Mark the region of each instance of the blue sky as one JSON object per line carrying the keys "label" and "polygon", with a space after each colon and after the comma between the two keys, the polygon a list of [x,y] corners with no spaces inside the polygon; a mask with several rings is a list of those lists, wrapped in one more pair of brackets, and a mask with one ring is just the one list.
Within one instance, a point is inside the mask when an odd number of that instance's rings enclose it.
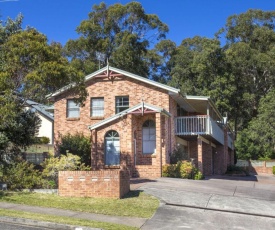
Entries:
{"label": "blue sky", "polygon": [[[169,26],[170,31],[167,38],[172,40],[179,45],[183,39],[198,35],[213,38],[214,34],[224,25],[228,16],[245,12],[250,9],[275,10],[275,0],[139,0],[146,12],[152,14],[157,14],[161,20]],[[34,27],[47,36],[50,42],[53,41],[60,42],[64,45],[68,39],[76,39],[78,36],[75,30],[82,20],[87,19],[88,15],[93,5],[102,2],[97,0],[0,0],[0,15],[4,21],[8,16],[14,18],[21,12],[24,16],[24,28],[28,25]],[[124,3],[132,2],[128,0],[105,0],[106,5],[110,5],[116,3]]]}

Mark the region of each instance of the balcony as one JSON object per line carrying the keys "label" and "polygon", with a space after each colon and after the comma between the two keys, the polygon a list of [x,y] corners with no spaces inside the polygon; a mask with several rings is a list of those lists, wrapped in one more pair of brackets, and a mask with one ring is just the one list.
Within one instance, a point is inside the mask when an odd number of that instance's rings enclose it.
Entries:
{"label": "balcony", "polygon": [[[178,135],[188,136],[197,135],[209,135],[219,142],[219,143],[224,144],[224,132],[222,128],[218,125],[216,121],[213,120],[210,116],[206,115],[201,115],[197,116],[175,117],[175,134]],[[233,147],[232,140],[231,141],[231,146],[228,147]]]}

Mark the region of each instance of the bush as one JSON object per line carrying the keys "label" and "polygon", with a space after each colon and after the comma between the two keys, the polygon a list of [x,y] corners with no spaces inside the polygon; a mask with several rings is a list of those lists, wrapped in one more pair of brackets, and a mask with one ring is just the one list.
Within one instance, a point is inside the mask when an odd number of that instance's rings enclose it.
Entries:
{"label": "bush", "polygon": [[50,140],[48,137],[43,136],[41,137],[36,137],[35,140],[35,144],[49,144]]}
{"label": "bush", "polygon": [[0,178],[2,182],[7,183],[8,189],[13,190],[31,189],[40,188],[42,187],[43,181],[41,174],[38,170],[35,170],[34,165],[25,161],[20,161],[22,162],[15,162],[11,164],[2,165],[1,168]]}
{"label": "bush", "polygon": [[69,134],[62,136],[61,137],[60,143],[57,144],[58,148],[60,154],[66,155],[67,152],[69,152],[80,157],[81,163],[83,163],[87,166],[91,166],[91,145],[90,140],[89,138],[84,136],[83,134],[78,133],[74,135]]}
{"label": "bush", "polygon": [[86,171],[91,169],[91,168],[84,165],[81,161],[79,156],[69,153],[66,155],[62,155],[59,157],[51,157],[45,160],[42,164],[42,166],[44,169],[42,173],[43,178],[47,180],[48,182],[43,185],[50,188],[57,187],[58,181],[58,172],[61,171],[70,171],[79,170]]}
{"label": "bush", "polygon": [[172,164],[176,164],[180,161],[187,160],[189,159],[187,151],[183,148],[186,148],[182,145],[180,145],[176,148],[175,148],[171,155],[170,159],[170,163]]}
{"label": "bush", "polygon": [[162,168],[162,172],[164,177],[181,178],[188,179],[193,179],[200,180],[204,178],[202,173],[195,167],[193,166],[191,162],[185,161],[180,161],[176,163],[178,164],[164,165]]}
{"label": "bush", "polygon": [[275,175],[275,166],[273,166],[272,171],[273,171],[273,175]]}
{"label": "bush", "polygon": [[227,168],[226,174],[232,175],[230,174],[243,175],[249,175],[249,168],[247,167],[241,167],[234,165],[229,165]]}

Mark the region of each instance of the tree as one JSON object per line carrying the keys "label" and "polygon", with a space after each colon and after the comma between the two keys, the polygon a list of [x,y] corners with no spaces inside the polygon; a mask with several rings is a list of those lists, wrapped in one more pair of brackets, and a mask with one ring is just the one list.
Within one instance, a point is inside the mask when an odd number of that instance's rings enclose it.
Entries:
{"label": "tree", "polygon": [[20,94],[25,98],[31,98],[31,99],[41,103],[46,102],[45,96],[71,82],[81,83],[83,75],[70,66],[68,60],[62,56],[62,46],[58,43],[48,44],[46,36],[33,29],[28,29],[10,36],[5,43],[0,46],[3,53],[2,60],[3,65],[0,74],[1,82],[5,87],[2,88],[10,89]]}
{"label": "tree", "polygon": [[274,111],[275,105],[275,88],[264,97],[260,100],[258,113],[257,117],[253,118],[249,124],[247,129],[244,129],[238,136],[236,143],[237,152],[239,158],[244,159],[272,158],[275,158],[275,109]]}
{"label": "tree", "polygon": [[4,43],[7,39],[10,36],[21,31],[22,31],[23,14],[19,14],[16,18],[17,19],[13,20],[10,18],[9,18],[5,21],[0,20],[0,45]]}
{"label": "tree", "polygon": [[[41,123],[40,119],[34,112],[22,110],[18,101],[13,104],[17,104],[16,108],[13,108],[13,117],[6,120],[0,120],[0,161],[5,161],[5,159],[13,160],[21,151],[23,149],[35,142],[35,138],[38,133],[38,130]],[[10,112],[6,113],[10,115]]]}
{"label": "tree", "polygon": [[229,86],[228,102],[231,106],[231,112],[236,132],[237,131],[246,128],[250,120],[257,115],[258,107],[260,99],[266,95],[274,87],[275,79],[274,59],[275,51],[274,43],[275,41],[275,20],[275,11],[269,11],[265,12],[260,10],[250,10],[245,13],[238,15],[234,15],[229,17],[225,26],[216,36],[225,36],[227,43],[225,47],[224,46],[225,52],[227,81],[226,85]]}
{"label": "tree", "polygon": [[102,52],[105,56],[105,64],[107,59],[109,60],[110,64],[119,68],[144,76],[148,76],[150,68],[148,60],[147,53],[151,44],[155,40],[159,40],[163,39],[168,31],[167,25],[161,22],[157,16],[152,14],[146,14],[140,3],[136,2],[131,2],[125,5],[115,4],[107,7],[105,3],[94,5],[92,10],[89,14],[89,18],[81,22],[81,24],[77,27],[77,31],[81,36],[76,40],[69,40],[65,47],[68,55],[72,61],[71,63],[87,74],[96,69],[97,67],[96,52]]}

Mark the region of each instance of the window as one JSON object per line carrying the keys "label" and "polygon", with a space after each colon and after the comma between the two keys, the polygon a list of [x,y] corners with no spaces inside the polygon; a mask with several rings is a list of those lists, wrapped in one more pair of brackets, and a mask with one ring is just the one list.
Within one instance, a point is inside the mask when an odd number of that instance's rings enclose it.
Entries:
{"label": "window", "polygon": [[103,117],[104,115],[104,98],[91,98],[91,117]]}
{"label": "window", "polygon": [[70,118],[75,118],[79,117],[80,111],[80,109],[79,104],[75,103],[73,99],[68,99],[67,102],[67,117]]}
{"label": "window", "polygon": [[142,135],[143,149],[143,154],[152,154],[155,152],[156,144],[156,131],[155,122],[151,120],[146,120],[148,121],[145,121],[142,128],[142,132],[143,136]]}
{"label": "window", "polygon": [[116,97],[116,113],[122,112],[123,111],[129,108],[129,96],[118,96],[120,97]]}
{"label": "window", "polygon": [[119,165],[120,163],[120,140],[118,132],[112,130],[108,132],[107,132],[105,136],[105,165]]}

